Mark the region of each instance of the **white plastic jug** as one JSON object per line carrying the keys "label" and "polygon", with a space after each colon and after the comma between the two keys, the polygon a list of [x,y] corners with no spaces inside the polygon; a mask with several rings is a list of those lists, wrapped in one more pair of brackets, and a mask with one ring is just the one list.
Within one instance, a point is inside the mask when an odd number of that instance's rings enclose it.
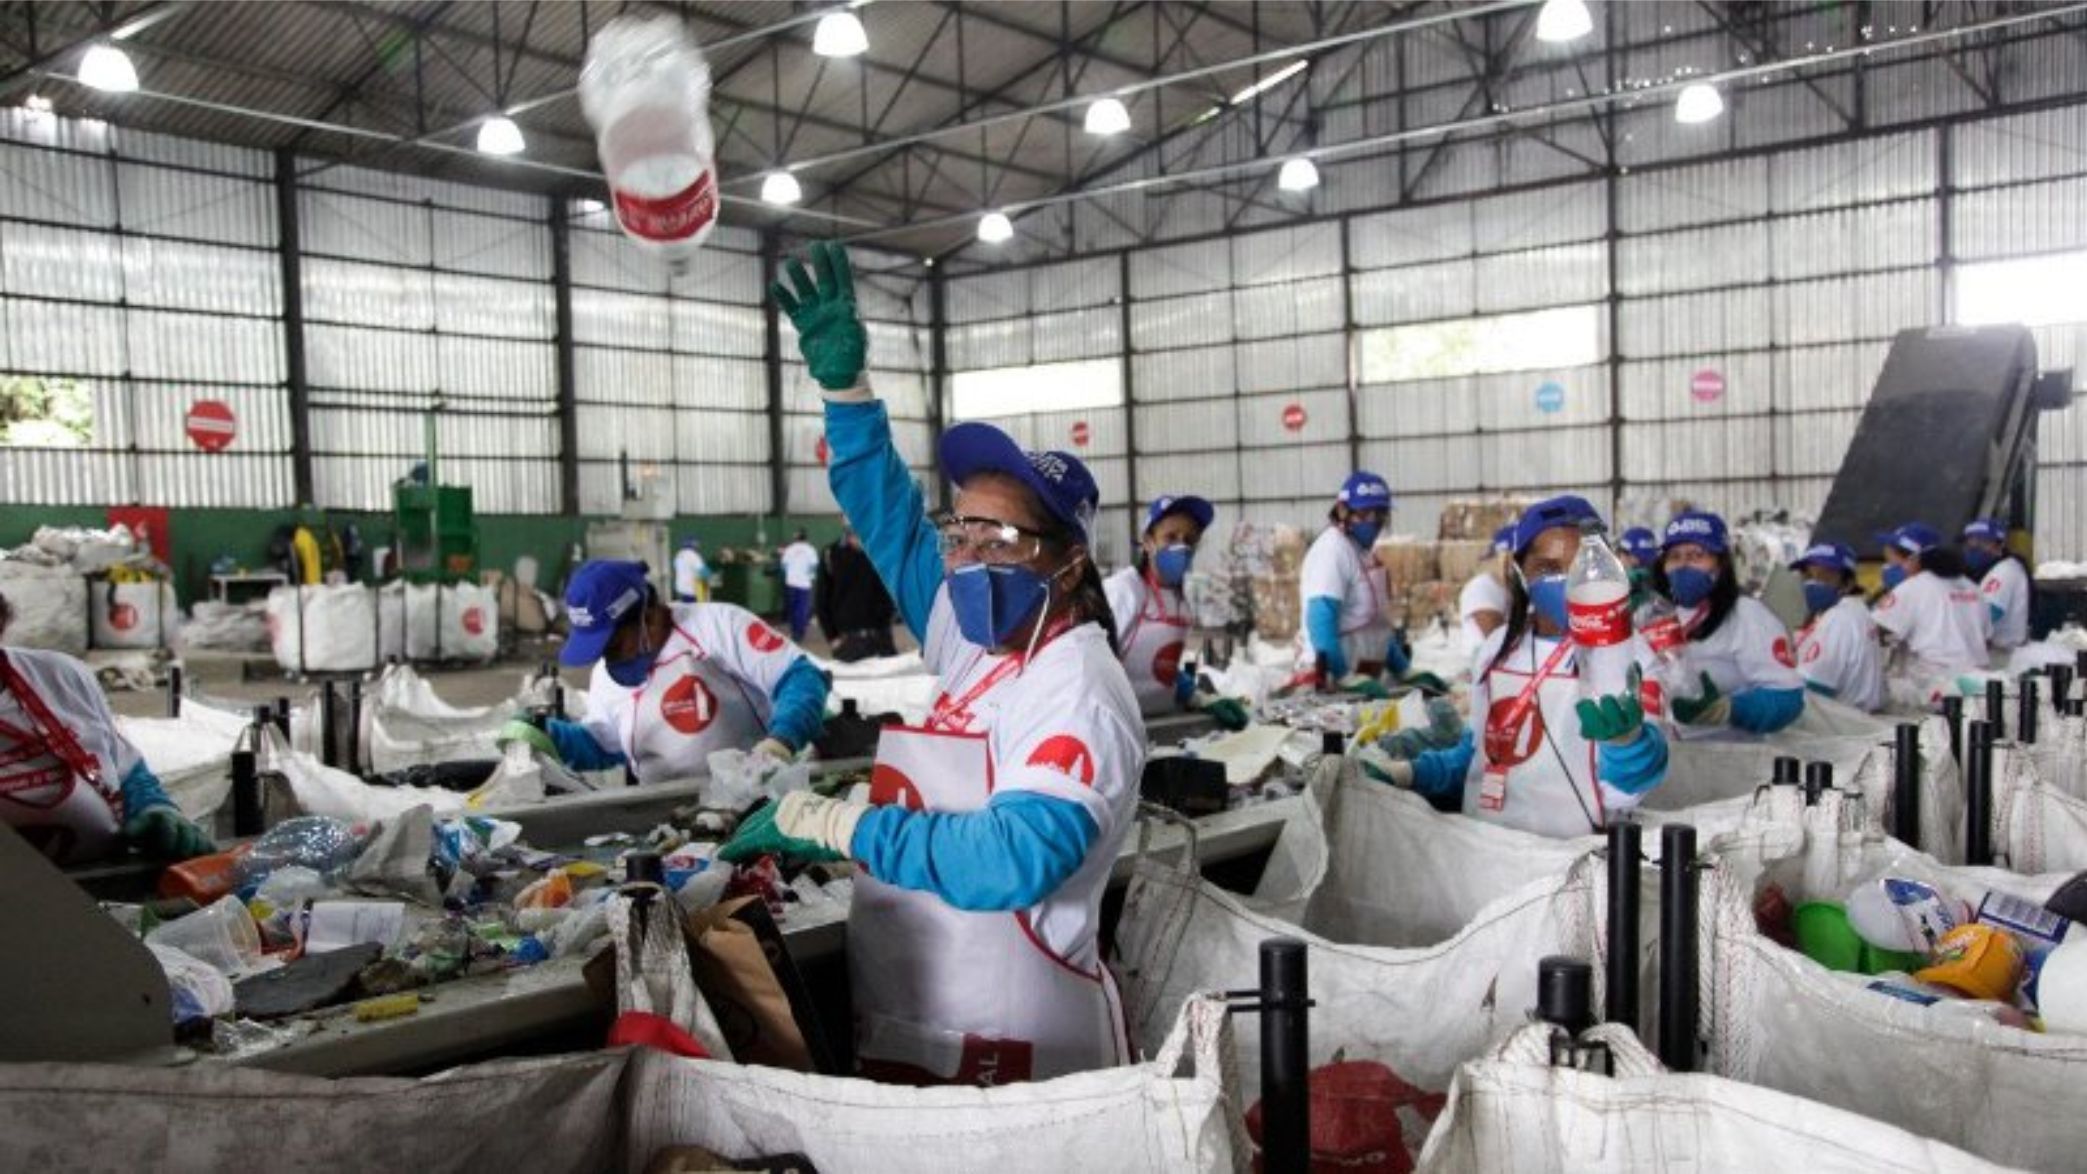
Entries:
{"label": "white plastic jug", "polygon": [[618,224],[633,242],[664,257],[678,272],[715,227],[720,199],[707,106],[711,83],[707,63],[675,17],[618,18],[601,29],[591,41],[578,83],[583,109],[597,136],[597,145]]}

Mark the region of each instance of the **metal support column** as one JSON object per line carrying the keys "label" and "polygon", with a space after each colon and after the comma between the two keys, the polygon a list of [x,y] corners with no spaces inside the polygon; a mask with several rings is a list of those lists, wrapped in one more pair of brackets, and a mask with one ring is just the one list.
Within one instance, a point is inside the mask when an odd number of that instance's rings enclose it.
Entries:
{"label": "metal support column", "polygon": [[1935,322],[1952,325],[1956,322],[1955,303],[1956,271],[1954,184],[1956,135],[1954,126],[1945,124],[1934,130],[1937,137],[1937,166],[1936,189],[1940,252],[1937,261],[1940,278],[1938,283],[1941,305],[1936,308]]}
{"label": "metal support column", "polygon": [[1120,354],[1121,376],[1124,395],[1124,420],[1128,518],[1130,550],[1136,552],[1141,537],[1142,499],[1137,473],[1138,453],[1137,406],[1132,347],[1132,321],[1130,296],[1131,278],[1130,252],[1126,250],[1118,253]]}
{"label": "metal support column", "polygon": [[779,233],[773,229],[763,230],[761,239],[762,305],[770,462],[770,495],[769,512],[781,519],[787,515],[788,497],[788,455],[786,450],[783,409],[786,399],[781,349],[780,308],[766,292],[781,277],[781,246]]}
{"label": "metal support column", "polygon": [[288,394],[292,452],[293,490],[297,505],[315,504],[304,312],[302,292],[301,240],[296,155],[288,148],[276,151],[275,168],[286,390]]}
{"label": "metal support column", "polygon": [[[1354,312],[1353,295],[1353,270],[1351,260],[1351,217],[1338,218],[1339,240],[1339,267],[1341,286],[1342,316],[1346,365],[1346,431],[1349,469],[1362,468],[1358,417],[1359,375],[1358,330]],[[1243,485],[1241,495],[1245,496]]]}
{"label": "metal support column", "polygon": [[[929,275],[930,308],[929,441],[931,454],[939,453],[940,441],[947,425],[946,417],[950,383],[946,339],[948,321],[946,276],[939,268]],[[939,459],[934,459],[931,492],[923,495],[932,499],[940,511],[950,507],[948,478],[941,471]]]}
{"label": "metal support column", "polygon": [[561,510],[568,515],[581,514],[576,409],[576,364],[573,322],[570,224],[562,197],[548,197],[548,220],[552,241],[554,276],[555,349]]}

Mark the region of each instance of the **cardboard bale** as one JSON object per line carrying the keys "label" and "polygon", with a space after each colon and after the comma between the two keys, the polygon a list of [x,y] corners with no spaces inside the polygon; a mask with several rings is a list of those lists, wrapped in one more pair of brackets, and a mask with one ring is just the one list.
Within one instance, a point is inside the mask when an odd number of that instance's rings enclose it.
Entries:
{"label": "cardboard bale", "polygon": [[1458,589],[1476,575],[1488,559],[1492,557],[1490,540],[1475,541],[1444,541],[1438,545],[1438,579],[1456,584]]}
{"label": "cardboard bale", "polygon": [[1458,621],[1457,607],[1463,581],[1442,579],[1415,584],[1406,597],[1406,625],[1409,631],[1417,629],[1438,618],[1453,624]]}
{"label": "cardboard bale", "polygon": [[1443,507],[1438,536],[1445,540],[1470,541],[1489,541],[1499,529],[1515,520],[1523,509],[1532,503],[1529,499],[1503,497],[1478,499],[1453,499]]}
{"label": "cardboard bale", "polygon": [[1440,578],[1436,544],[1405,535],[1397,535],[1379,542],[1373,552],[1379,564],[1385,569],[1389,591],[1395,595],[1411,584]]}
{"label": "cardboard bale", "polygon": [[1300,582],[1295,572],[1287,575],[1256,576],[1252,581],[1254,630],[1262,639],[1271,643],[1282,643],[1295,639],[1301,623]]}

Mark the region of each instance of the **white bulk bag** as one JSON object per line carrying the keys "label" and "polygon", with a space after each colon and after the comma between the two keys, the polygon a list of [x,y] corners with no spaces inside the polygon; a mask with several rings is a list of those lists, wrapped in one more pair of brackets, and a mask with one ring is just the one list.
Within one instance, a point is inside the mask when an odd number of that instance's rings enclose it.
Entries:
{"label": "white bulk bag", "polygon": [[2080,1155],[2079,1090],[2087,1080],[2087,1036],[2032,1033],[1874,993],[1758,933],[1752,909],[1756,892],[1766,877],[1781,879],[1793,903],[1884,871],[1920,879],[1970,901],[1991,887],[2041,904],[2064,876],[2026,877],[1998,870],[1954,868],[1862,829],[1837,796],[1829,793],[1801,824],[1764,824],[1720,839],[1709,847],[1714,865],[1703,872],[1701,970],[1703,1026],[1711,1072],[1838,1107],[1952,1144],[1994,1161],[2040,1169],[2076,1168]]}
{"label": "white bulk bag", "polygon": [[272,726],[264,733],[263,769],[282,773],[289,787],[290,814],[327,816],[352,823],[366,823],[394,818],[417,806],[428,806],[438,815],[463,809],[465,795],[438,787],[374,786],[349,773],[326,766],[310,754],[292,750]]}
{"label": "white bulk bag", "polygon": [[0,559],[0,597],[6,597],[14,615],[5,633],[5,642],[10,646],[57,651],[82,657],[88,648],[87,582],[70,567],[51,567],[18,560]]}
{"label": "white bulk bag", "polygon": [[517,710],[515,705],[458,708],[441,699],[426,678],[404,664],[388,665],[372,688],[365,689],[361,745],[371,773],[382,774],[422,764],[501,757],[495,742],[496,733]]}
{"label": "white bulk bag", "polygon": [[268,596],[267,619],[271,648],[278,665],[287,670],[301,672],[361,671],[377,664],[375,603],[371,590],[359,584],[274,587]]}
{"label": "white bulk bag", "polygon": [[2068,719],[2051,733],[2059,735],[2028,747],[2013,743],[1996,744],[1993,750],[1990,840],[1997,862],[2018,873],[2075,872],[2087,868],[2087,795],[2082,794],[2082,779],[2073,768],[2079,759],[2082,719]]}
{"label": "white bulk bag", "polygon": [[94,648],[123,650],[156,648],[170,645],[180,615],[172,586],[163,582],[133,582],[119,583],[97,580],[89,584],[91,641]]}
{"label": "white bulk bag", "polygon": [[1935,1174],[1971,1174],[2002,1169],[1958,1150],[1847,1112],[1710,1075],[1668,1073],[1628,1031],[1602,1024],[1581,1037],[1605,1043],[1613,1059],[1613,1077],[1549,1065],[1550,1027],[1533,1024],[1518,1031],[1489,1057],[1462,1066],[1420,1160],[1422,1174],[1569,1174],[1686,1169],[1704,1174],[1780,1169],[1813,1172],[1920,1171]]}
{"label": "white bulk bag", "polygon": [[498,602],[493,590],[469,583],[435,584],[392,582],[378,590],[379,654],[385,659],[400,657],[412,660],[489,661],[498,653]]}
{"label": "white bulk bag", "polygon": [[136,718],[119,715],[116,719],[118,731],[133,744],[185,816],[195,822],[207,818],[223,804],[230,789],[230,754],[251,719],[187,700],[179,718]]}

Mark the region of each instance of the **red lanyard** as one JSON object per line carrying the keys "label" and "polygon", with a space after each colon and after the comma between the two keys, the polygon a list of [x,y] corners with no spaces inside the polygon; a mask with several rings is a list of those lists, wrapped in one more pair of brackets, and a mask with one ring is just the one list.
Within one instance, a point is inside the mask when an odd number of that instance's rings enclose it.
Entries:
{"label": "red lanyard", "polygon": [[[926,723],[926,728],[960,732],[969,725],[969,715],[972,704],[1011,675],[1025,668],[1027,653],[1017,653],[1009,655],[959,698],[952,699],[946,690],[937,701]],[[1073,626],[1071,616],[1062,616],[1045,629],[1035,645],[1039,651],[1052,640]],[[975,656],[972,666],[978,662]]]}
{"label": "red lanyard", "polygon": [[55,719],[48,707],[4,652],[0,652],[0,681],[14,695],[35,728],[33,733],[10,727],[5,731],[17,738],[39,738],[57,759],[106,798],[115,798],[104,784],[99,760],[85,749],[72,729]]}
{"label": "red lanyard", "polygon": [[1511,732],[1520,730],[1535,700],[1536,692],[1542,684],[1561,664],[1565,655],[1574,648],[1570,639],[1561,639],[1552,652],[1518,695],[1509,704],[1502,716],[1503,723]]}

